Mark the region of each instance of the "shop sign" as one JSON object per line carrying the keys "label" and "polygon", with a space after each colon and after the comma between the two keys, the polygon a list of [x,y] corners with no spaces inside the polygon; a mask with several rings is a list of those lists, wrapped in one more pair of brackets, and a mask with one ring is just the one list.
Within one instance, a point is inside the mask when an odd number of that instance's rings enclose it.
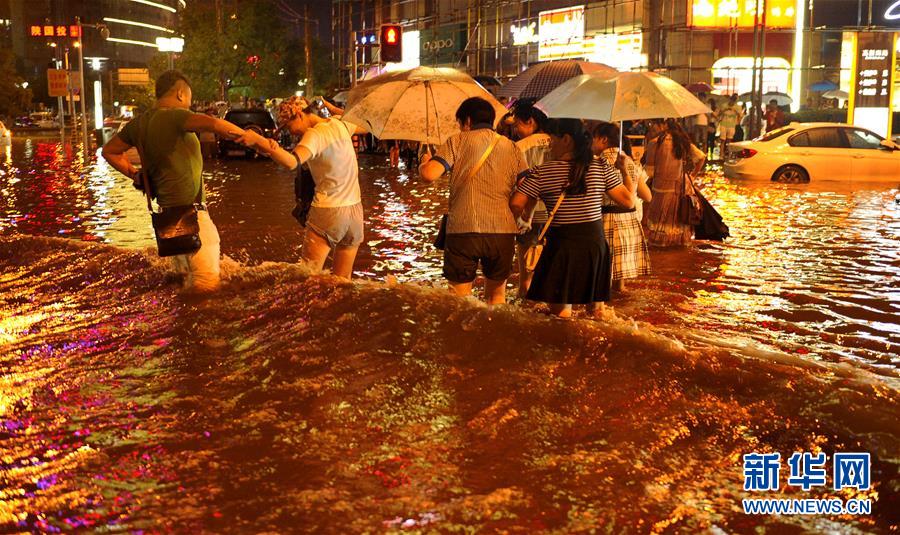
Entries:
{"label": "shop sign", "polygon": [[538,57],[539,61],[584,57],[585,53],[584,46],[584,5],[539,12],[539,52]]}
{"label": "shop sign", "polygon": [[757,12],[765,6],[766,27],[773,28],[795,28],[795,8],[796,0],[689,0],[688,21],[689,26],[705,28],[754,28]]}
{"label": "shop sign", "polygon": [[890,132],[891,102],[896,51],[896,37],[894,33],[880,32],[858,32],[854,68],[854,82],[851,95],[851,108],[852,124],[866,127],[887,138]]}
{"label": "shop sign", "polygon": [[48,85],[48,95],[51,97],[62,97],[67,95],[68,91],[68,73],[66,70],[58,69],[47,69]]}
{"label": "shop sign", "polygon": [[[647,54],[643,54],[643,33],[638,31],[613,34],[600,34],[593,36],[590,54],[586,56],[589,61],[605,64],[621,71],[629,71],[639,69],[647,66]],[[586,46],[586,50],[590,47]]]}
{"label": "shop sign", "polygon": [[539,39],[536,22],[532,22],[525,25],[512,25],[510,29],[512,37],[512,42],[514,46],[522,46],[539,42]]}
{"label": "shop sign", "polygon": [[461,26],[454,25],[448,27],[446,26],[432,29],[422,30],[419,37],[419,62],[425,66],[456,63],[459,59],[459,54],[465,47],[465,33]]}

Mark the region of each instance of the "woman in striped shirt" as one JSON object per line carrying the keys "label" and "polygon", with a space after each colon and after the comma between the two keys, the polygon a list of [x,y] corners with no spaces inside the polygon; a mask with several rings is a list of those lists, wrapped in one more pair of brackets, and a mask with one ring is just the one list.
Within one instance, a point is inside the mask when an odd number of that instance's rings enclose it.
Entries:
{"label": "woman in striped shirt", "polygon": [[[553,313],[561,317],[571,317],[573,304],[592,305],[609,300],[611,273],[610,254],[604,235],[602,209],[604,194],[627,209],[634,205],[631,193],[625,188],[619,175],[605,160],[594,159],[591,149],[591,136],[578,119],[551,120],[547,130],[551,138],[551,160],[528,171],[510,202],[510,208],[517,217],[532,209],[538,198],[544,201],[551,213],[551,220],[545,248],[535,269],[532,284],[527,295],[527,299],[549,303]],[[556,206],[564,191],[562,201]]]}

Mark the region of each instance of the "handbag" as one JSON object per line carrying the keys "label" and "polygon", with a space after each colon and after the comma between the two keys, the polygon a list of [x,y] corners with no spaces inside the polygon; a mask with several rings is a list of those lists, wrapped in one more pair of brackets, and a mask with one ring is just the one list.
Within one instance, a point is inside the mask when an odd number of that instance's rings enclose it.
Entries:
{"label": "handbag", "polygon": [[[682,184],[682,193],[679,199],[677,209],[677,217],[679,222],[684,225],[694,226],[700,224],[702,220],[702,206],[698,197],[694,186],[688,173],[684,173]],[[691,193],[687,194],[686,187],[687,183],[691,183]]]}
{"label": "handbag", "polygon": [[[477,163],[473,167],[460,186],[465,183],[471,180],[484,164],[502,136],[495,133],[493,139]],[[445,249],[446,241],[448,218],[448,214],[444,214],[441,219],[438,233],[433,243],[434,247],[440,250]]]}
{"label": "handbag", "polygon": [[292,216],[298,221],[301,226],[305,227],[315,194],[315,183],[312,175],[308,167],[298,164],[294,180],[294,188],[296,204],[292,212]]}
{"label": "handbag", "polygon": [[549,229],[554,217],[561,205],[566,194],[564,187],[553,209],[548,216],[548,219],[542,228],[536,243],[528,248],[524,255],[524,267],[529,272],[533,272],[537,265],[546,243],[545,235]]}
{"label": "handbag", "polygon": [[143,180],[148,210],[151,214],[152,226],[154,227],[159,257],[175,256],[194,253],[201,248],[200,231],[197,207],[200,201],[202,189],[202,182],[193,204],[162,208],[159,212],[155,212],[152,207],[149,180],[146,173],[142,171]]}

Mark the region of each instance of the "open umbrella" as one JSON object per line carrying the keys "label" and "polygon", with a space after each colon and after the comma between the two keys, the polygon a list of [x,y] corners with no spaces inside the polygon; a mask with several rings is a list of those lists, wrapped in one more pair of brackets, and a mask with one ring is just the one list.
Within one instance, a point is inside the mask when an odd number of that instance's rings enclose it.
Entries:
{"label": "open umbrella", "polygon": [[815,92],[825,92],[837,89],[839,88],[838,84],[828,80],[821,80],[809,86],[809,90]]}
{"label": "open umbrella", "polygon": [[573,60],[562,60],[535,64],[512,79],[496,93],[500,96],[519,99],[529,98],[540,99],[565,82],[576,76],[599,72],[613,74],[619,73],[615,69],[604,64]]}
{"label": "open umbrella", "polygon": [[691,92],[695,94],[704,93],[710,93],[714,88],[710,84],[703,82],[697,82],[691,84],[685,87]]}
{"label": "open umbrella", "polygon": [[466,73],[450,68],[417,67],[413,69],[383,74],[369,81],[361,83],[350,91],[347,108],[343,117],[349,122],[363,126],[378,138],[417,141],[434,144],[439,144],[460,130],[455,117],[456,110],[465,99],[478,96],[490,102],[496,111],[496,121],[508,111]]}
{"label": "open umbrella", "polygon": [[[790,105],[793,101],[792,97],[782,92],[767,92],[762,95],[762,103],[766,104],[772,100],[776,100],[778,106],[785,106]],[[752,102],[752,93],[744,93],[739,96],[739,101],[744,102]]]}
{"label": "open umbrella", "polygon": [[848,92],[837,89],[833,89],[825,92],[822,95],[823,98],[829,99],[848,100],[849,96]]}
{"label": "open umbrella", "polygon": [[547,95],[535,105],[549,117],[562,118],[576,118],[607,121],[623,121],[647,119],[686,117],[710,112],[709,107],[677,82],[659,74],[647,72],[626,72],[610,77],[604,73],[584,75],[571,79]]}

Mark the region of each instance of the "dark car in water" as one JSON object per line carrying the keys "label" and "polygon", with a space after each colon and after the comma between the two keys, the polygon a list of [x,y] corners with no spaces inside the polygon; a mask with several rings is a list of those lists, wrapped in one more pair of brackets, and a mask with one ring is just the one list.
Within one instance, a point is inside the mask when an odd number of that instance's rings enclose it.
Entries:
{"label": "dark car in water", "polygon": [[[237,109],[229,110],[225,115],[224,119],[244,129],[253,131],[267,138],[275,138],[277,127],[271,114],[266,109],[259,108],[255,109]],[[239,155],[244,155],[248,157],[256,157],[256,152],[230,140],[218,138],[218,145],[219,157],[225,157]]]}

